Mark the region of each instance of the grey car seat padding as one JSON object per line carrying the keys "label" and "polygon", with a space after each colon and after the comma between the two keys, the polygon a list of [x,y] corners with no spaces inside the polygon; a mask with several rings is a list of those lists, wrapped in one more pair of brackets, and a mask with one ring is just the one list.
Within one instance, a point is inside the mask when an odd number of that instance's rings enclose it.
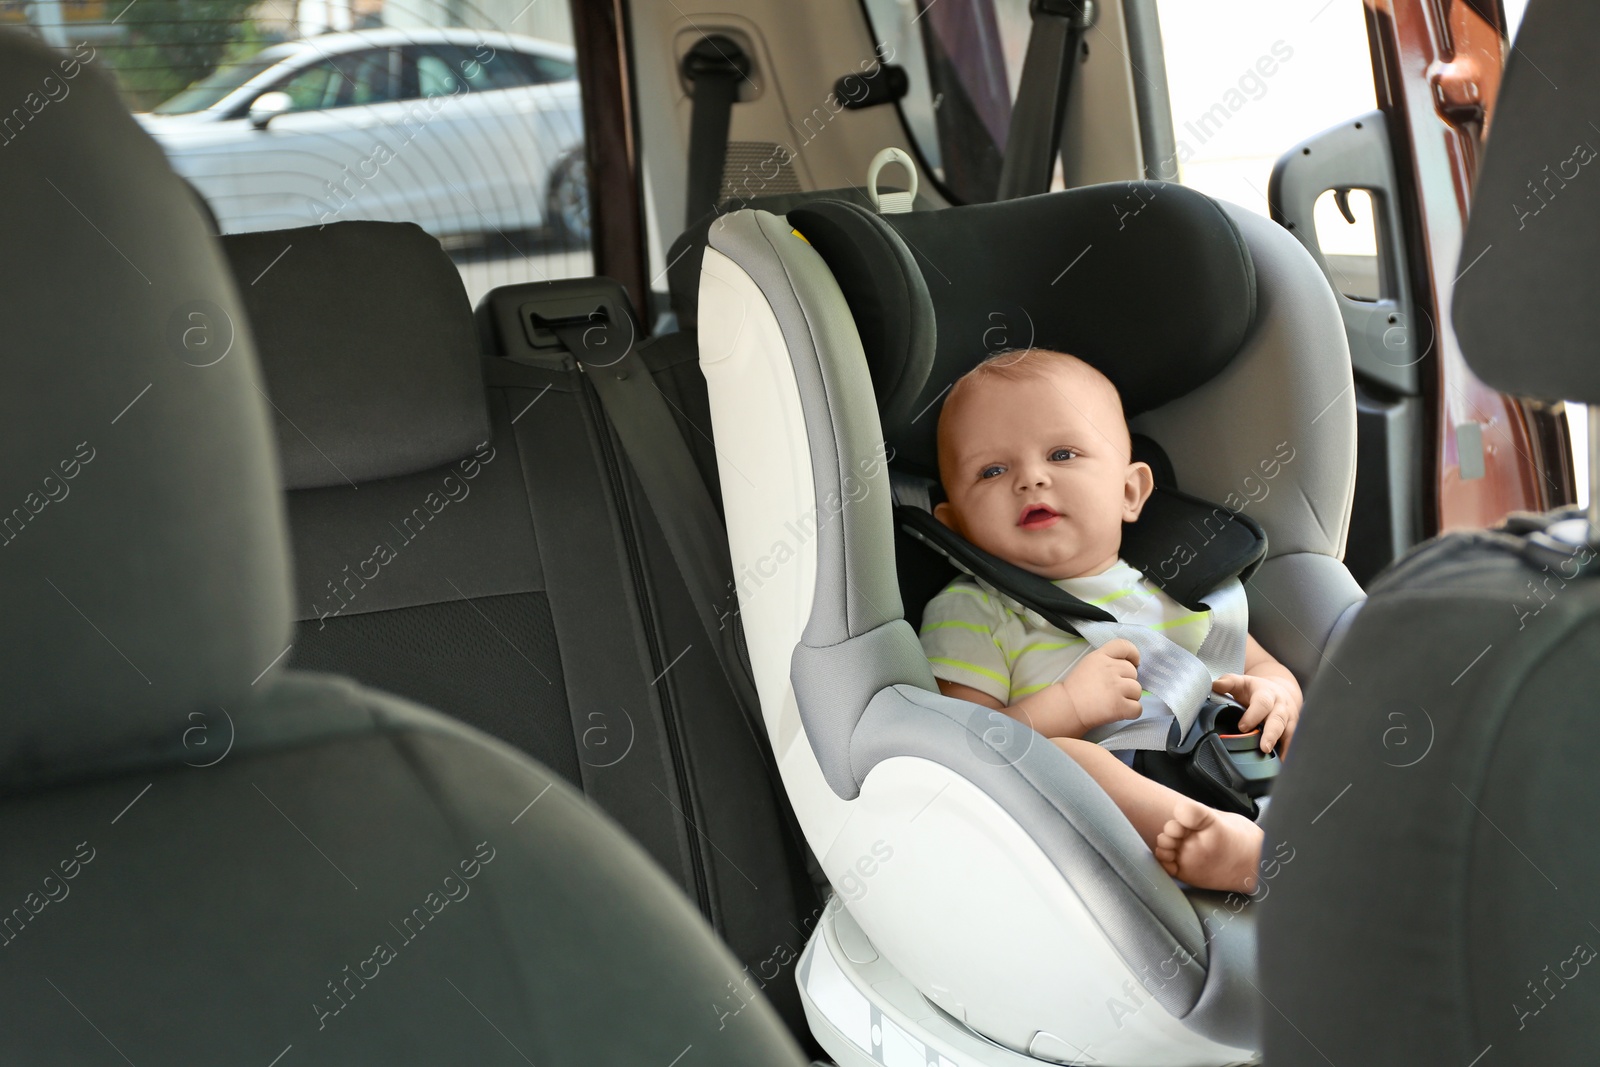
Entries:
{"label": "grey car seat padding", "polygon": [[1,933],[0,994],[11,1009],[0,1048],[14,1062],[204,1062],[223,1047],[266,1063],[284,1053],[306,1064],[474,1062],[482,1064],[668,1062],[692,1045],[695,1062],[797,1064],[802,1062],[776,1016],[761,1001],[717,1014],[740,970],[654,863],[565,783],[496,741],[425,710],[337,678],[288,672],[264,693],[234,707],[232,746],[219,762],[194,744],[166,764],[101,768],[91,777],[5,798],[0,827],[0,890],[24,912]]}
{"label": "grey car seat padding", "polygon": [[10,237],[0,261],[8,335],[0,440],[10,463],[0,483],[31,515],[0,551],[8,709],[0,730],[0,891],[6,901],[0,994],[10,1009],[0,1044],[6,1062],[201,1061],[219,1056],[310,1063],[474,1061],[488,1063],[668,1062],[695,1046],[697,1062],[800,1064],[795,1046],[759,997],[721,1020],[710,1007],[743,973],[639,850],[539,766],[480,734],[347,682],[284,674],[291,611],[281,490],[250,337],[228,269],[183,186],[97,69],[10,31],[0,32],[0,96],[20,101],[71,82],[70,104],[53,99],[5,147],[0,217]]}
{"label": "grey car seat padding", "polygon": [[0,70],[0,98],[20,104],[46,80],[71,87],[70,101],[44,107],[4,146],[0,180],[0,222],[8,252],[0,258],[0,297],[7,309],[0,479],[0,644],[8,709],[0,721],[0,778],[54,764],[86,749],[109,750],[184,721],[188,711],[240,703],[289,645],[288,563],[276,465],[251,338],[243,327],[232,277],[185,188],[94,66],[7,33]]}
{"label": "grey car seat padding", "polygon": [[1316,1063],[1441,1064],[1496,1060],[1518,1063],[1589,1063],[1599,1038],[1595,991],[1584,982],[1600,943],[1600,851],[1576,841],[1600,817],[1600,784],[1585,746],[1561,741],[1583,736],[1593,719],[1594,651],[1600,641],[1600,594],[1589,549],[1587,567],[1526,553],[1523,532],[1496,530],[1450,534],[1418,549],[1384,573],[1334,653],[1334,667],[1312,684],[1294,754],[1264,822],[1269,838],[1294,852],[1260,910],[1261,982],[1283,1015],[1267,1015],[1266,1062],[1291,1066]]}
{"label": "grey car seat padding", "polygon": [[[785,943],[796,956],[803,945],[795,929],[815,906],[802,855],[787,841],[779,800],[688,599],[686,586],[649,505],[610,437],[611,431],[570,360],[544,359],[538,367],[490,357],[472,374],[488,440],[468,445],[466,455],[425,471],[289,492],[289,523],[298,563],[295,645],[286,660],[297,668],[336,671],[425,703],[514,745],[559,773],[622,825],[702,909],[707,919],[755,974]],[[270,383],[282,358],[298,375],[296,389],[275,401],[282,424],[305,424],[301,405],[360,406],[377,367],[404,366],[426,381],[455,374],[460,346],[477,347],[458,278],[437,242],[406,224],[349,223],[282,232],[274,243],[294,248],[255,288],[255,319],[302,317],[307,339],[293,354],[273,345],[261,353]],[[364,318],[362,345],[338,344],[340,306],[302,306],[303,272],[323,279],[323,251],[336,266],[364,239],[373,247],[356,304],[393,303],[395,286],[419,306],[438,306],[449,330],[414,331],[403,316]],[[798,1034],[805,1024],[794,984],[770,974],[763,988]],[[499,309],[517,322],[521,287],[505,287],[487,297],[482,318]],[[498,350],[533,359],[521,329],[483,334]],[[350,450],[383,449],[388,426],[367,441],[359,424],[338,428]],[[424,435],[433,416],[418,396],[407,424]],[[448,401],[438,413],[447,423],[462,406]]]}
{"label": "grey car seat padding", "polygon": [[[801,205],[821,199],[842,200],[871,208],[870,194],[858,186],[836,189],[730,198],[691,223],[674,241],[668,251],[667,279],[672,306],[682,331],[694,331],[698,322],[698,297],[703,251],[708,244],[711,230],[720,224],[718,219],[731,212],[745,209],[766,210],[781,215]],[[916,211],[933,208],[932,202],[919,194],[914,204]],[[885,185],[883,192],[893,191]]]}

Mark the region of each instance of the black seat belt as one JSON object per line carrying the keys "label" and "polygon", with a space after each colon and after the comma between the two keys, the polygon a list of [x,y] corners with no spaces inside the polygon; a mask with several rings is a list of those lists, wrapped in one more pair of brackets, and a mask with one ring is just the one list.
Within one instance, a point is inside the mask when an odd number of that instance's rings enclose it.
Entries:
{"label": "black seat belt", "polygon": [[641,357],[629,347],[618,357],[619,346],[608,336],[610,323],[596,318],[614,309],[600,309],[591,317],[573,322],[540,320],[559,338],[591,382],[637,476],[681,572],[706,635],[736,697],[748,708],[759,709],[752,675],[730,625],[732,615],[718,608],[719,597],[730,587],[732,571],[725,532],[711,498],[666,401]]}
{"label": "black seat belt", "polygon": [[776,794],[776,802],[815,887],[827,882],[792,809],[771,744],[736,616],[719,610],[718,601],[730,586],[732,572],[725,529],[664,396],[642,358],[628,345],[620,358],[608,330],[614,318],[630,314],[626,309],[602,306],[585,316],[553,320],[539,317],[537,324],[555,334],[591,383],[637,477],[681,573],[708,640],[746,722]]}
{"label": "black seat belt", "polygon": [[732,107],[737,98],[739,82],[747,78],[750,70],[749,58],[737,42],[723,35],[712,35],[701,38],[683,58],[683,74],[693,85],[685,225],[690,226],[719,204],[728,140]]}
{"label": "black seat belt", "polygon": [[1095,0],[1031,0],[1032,23],[1019,86],[1013,106],[998,189],[997,199],[1002,201],[1047,192],[1051,184],[1055,159],[1059,151],[1068,98],[1084,35],[1096,19]]}

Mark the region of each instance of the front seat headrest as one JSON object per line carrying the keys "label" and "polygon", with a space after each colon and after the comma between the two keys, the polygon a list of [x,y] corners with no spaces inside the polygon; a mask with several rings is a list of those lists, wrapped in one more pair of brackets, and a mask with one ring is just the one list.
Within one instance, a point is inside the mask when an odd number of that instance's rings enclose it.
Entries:
{"label": "front seat headrest", "polygon": [[188,191],[154,142],[141,131],[101,70],[79,55],[56,52],[22,35],[0,31],[0,100],[27,101],[24,125],[8,124],[0,150],[0,306],[5,307],[6,355],[0,370],[0,581],[3,715],[0,719],[0,788],[72,762],[119,755],[188,727],[187,714],[242,704],[289,645],[289,571],[276,465],[253,348],[232,278]]}
{"label": "front seat headrest", "polygon": [[1014,348],[1053,348],[1073,354],[1096,366],[1118,387],[1129,418],[1185,394],[1217,375],[1236,355],[1255,319],[1255,274],[1248,248],[1231,219],[1212,199],[1174,184],[1138,181],[1094,186],[997,203],[882,216],[844,202],[813,203],[790,211],[788,219],[826,262],[846,298],[861,337],[879,404],[885,437],[907,469],[935,478],[938,401],[956,379],[992,353]]}
{"label": "front seat headrest", "polygon": [[1600,267],[1600,129],[1591,120],[1600,113],[1600,66],[1594,62],[1593,45],[1600,36],[1600,6],[1584,0],[1543,0],[1530,5],[1507,61],[1472,201],[1473,205],[1456,272],[1452,315],[1462,352],[1474,372],[1494,389],[1550,400],[1567,399],[1600,404],[1600,360],[1595,359],[1595,337],[1600,334],[1600,301],[1595,301],[1593,280]]}
{"label": "front seat headrest", "polygon": [[[413,223],[349,221],[308,228],[229,235],[222,241],[250,316],[274,413],[286,488],[302,489],[351,484],[428,470],[467,456],[489,437],[489,417],[473,314],[460,274],[437,240]],[[291,258],[291,270],[273,270],[279,260]]]}

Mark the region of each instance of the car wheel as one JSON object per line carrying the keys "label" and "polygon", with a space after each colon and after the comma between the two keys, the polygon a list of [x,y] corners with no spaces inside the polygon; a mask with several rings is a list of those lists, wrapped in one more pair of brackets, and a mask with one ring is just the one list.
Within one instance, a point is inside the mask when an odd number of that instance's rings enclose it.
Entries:
{"label": "car wheel", "polygon": [[587,245],[591,238],[590,210],[586,163],[581,150],[577,150],[562,158],[553,171],[547,198],[547,225],[553,236],[572,244]]}

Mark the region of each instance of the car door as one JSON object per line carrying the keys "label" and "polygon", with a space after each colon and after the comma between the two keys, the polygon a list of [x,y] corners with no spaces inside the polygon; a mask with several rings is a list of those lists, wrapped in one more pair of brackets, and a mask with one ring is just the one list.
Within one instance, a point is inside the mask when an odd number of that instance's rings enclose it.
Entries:
{"label": "car door", "polygon": [[231,147],[232,201],[218,207],[230,230],[259,230],[358,219],[429,221],[413,190],[412,167],[404,152],[409,120],[398,97],[398,60],[393,49],[373,46],[324,57],[296,69],[264,90],[286,92],[292,107],[258,130],[245,118]]}
{"label": "car door", "polygon": [[[1475,265],[1457,263],[1479,158],[1491,120],[1506,48],[1504,14],[1499,0],[1367,0],[1365,11],[1379,111],[1357,117],[1297,145],[1282,157],[1272,177],[1273,216],[1291,228],[1326,268],[1344,312],[1356,375],[1361,455],[1350,549],[1353,570],[1364,579],[1419,540],[1445,530],[1493,525],[1512,510],[1545,510],[1574,500],[1571,450],[1560,409],[1498,393],[1477,380],[1462,359],[1450,320],[1452,284]],[[1353,219],[1352,195],[1370,205],[1375,247],[1366,271],[1357,257],[1323,256],[1312,204],[1332,192],[1345,216]]]}
{"label": "car door", "polygon": [[1463,362],[1451,324],[1450,301],[1453,282],[1476,264],[1459,262],[1461,242],[1486,133],[1490,129],[1508,43],[1504,7],[1498,0],[1381,0],[1369,3],[1369,28],[1375,59],[1385,70],[1379,99],[1397,136],[1403,136],[1409,150],[1402,154],[1400,201],[1414,213],[1412,228],[1422,238],[1410,247],[1413,272],[1439,327],[1438,375],[1428,382],[1433,419],[1430,464],[1437,493],[1435,513],[1438,530],[1488,525],[1512,510],[1545,510],[1574,500],[1571,446],[1558,408],[1495,392],[1476,378]]}

